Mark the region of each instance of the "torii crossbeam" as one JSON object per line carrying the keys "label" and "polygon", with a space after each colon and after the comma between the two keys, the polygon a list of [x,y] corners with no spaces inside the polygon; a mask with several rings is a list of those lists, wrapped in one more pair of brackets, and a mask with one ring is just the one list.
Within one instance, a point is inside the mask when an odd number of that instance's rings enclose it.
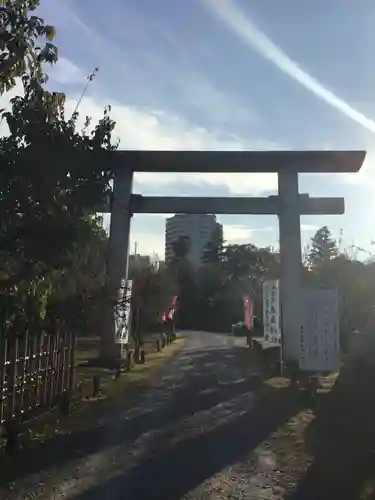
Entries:
{"label": "torii crossbeam", "polygon": [[[283,354],[285,362],[297,361],[299,352],[301,239],[300,222],[300,214],[344,214],[344,198],[312,198],[304,194],[299,194],[298,181],[298,173],[335,173],[358,172],[366,156],[364,151],[199,151],[117,151],[111,153],[116,166],[111,213],[110,234],[107,273],[108,284],[113,293],[117,293],[123,280],[127,278],[130,221],[133,213],[219,213],[242,214],[278,214],[281,263],[281,295]],[[264,198],[204,198],[146,197],[131,194],[134,171],[153,172],[198,172],[202,173],[215,172],[240,173],[271,172],[278,174],[278,195]],[[116,355],[115,337],[113,311],[108,309],[106,313],[102,341],[102,356],[112,357]]]}

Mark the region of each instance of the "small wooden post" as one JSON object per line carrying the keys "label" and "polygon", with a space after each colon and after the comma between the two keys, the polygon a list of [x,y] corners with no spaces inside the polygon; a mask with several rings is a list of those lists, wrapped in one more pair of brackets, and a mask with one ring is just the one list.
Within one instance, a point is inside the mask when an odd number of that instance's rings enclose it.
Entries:
{"label": "small wooden post", "polygon": [[126,367],[129,372],[131,370],[132,360],[132,351],[129,350],[127,353],[127,367]]}
{"label": "small wooden post", "polygon": [[94,375],[93,378],[93,386],[92,397],[98,397],[98,396],[100,392],[100,378],[98,375]]}
{"label": "small wooden post", "polygon": [[114,380],[118,380],[120,378],[121,372],[121,367],[120,365],[116,367],[114,375]]}
{"label": "small wooden post", "polygon": [[71,392],[67,390],[65,390],[61,396],[60,409],[62,415],[67,415],[70,413],[71,403]]}
{"label": "small wooden post", "polygon": [[145,363],[145,351],[142,349],[140,352],[140,363],[143,364]]}
{"label": "small wooden post", "polygon": [[12,454],[16,452],[19,448],[20,423],[15,418],[5,424],[5,437],[6,441],[5,446],[5,450],[7,454]]}

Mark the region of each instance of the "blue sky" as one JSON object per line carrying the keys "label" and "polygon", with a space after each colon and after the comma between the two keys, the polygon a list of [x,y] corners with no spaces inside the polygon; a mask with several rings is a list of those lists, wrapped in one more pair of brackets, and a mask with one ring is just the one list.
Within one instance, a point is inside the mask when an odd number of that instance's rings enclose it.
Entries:
{"label": "blue sky", "polygon": [[[56,42],[60,50],[60,63],[52,72],[51,85],[67,93],[72,107],[85,83],[85,75],[98,65],[99,72],[81,106],[82,113],[98,117],[105,104],[111,104],[122,147],[173,149],[367,149],[368,157],[363,172],[358,175],[300,176],[300,190],[316,196],[346,196],[346,212],[345,216],[305,217],[301,220],[304,245],[320,225],[327,223],[337,237],[342,227],[345,245],[355,244],[371,249],[370,242],[375,236],[373,226],[375,180],[373,143],[375,130],[375,62],[374,58],[375,34],[372,23],[375,13],[375,4],[366,0],[317,0],[313,2],[262,0],[158,0],[113,0],[105,5],[100,0],[41,0],[41,15],[58,29]],[[225,195],[259,195],[272,193],[276,185],[276,176],[219,174],[185,176],[139,174],[133,190],[146,194]],[[278,237],[276,217],[220,216],[226,238],[233,241],[276,245]],[[135,216],[131,238],[139,243],[139,251],[163,253],[164,216]]]}

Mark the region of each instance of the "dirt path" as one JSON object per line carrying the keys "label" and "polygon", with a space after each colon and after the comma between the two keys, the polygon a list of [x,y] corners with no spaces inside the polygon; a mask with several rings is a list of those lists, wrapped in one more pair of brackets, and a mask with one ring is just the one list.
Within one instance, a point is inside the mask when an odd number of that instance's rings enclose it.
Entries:
{"label": "dirt path", "polygon": [[[181,353],[158,372],[148,389],[109,415],[103,416],[97,427],[67,440],[64,455],[51,458],[51,466],[46,470],[36,472],[6,491],[0,489],[0,499],[65,499],[70,498],[94,500],[117,499],[142,500],[160,498],[165,500],[246,499],[262,500],[322,498],[371,498],[356,496],[335,496],[334,481],[321,489],[318,482],[324,477],[317,475],[316,464],[305,449],[304,434],[315,417],[303,399],[281,385],[272,387],[263,384],[258,376],[241,357],[236,347],[224,336],[200,332],[191,332]],[[311,486],[311,477],[316,479]]]}
{"label": "dirt path", "polygon": [[238,458],[246,451],[249,445],[255,446],[270,424],[254,413],[253,417],[259,420],[260,427],[255,431],[248,421],[253,412],[255,403],[252,389],[256,379],[246,379],[234,359],[235,355],[225,336],[196,332],[190,333],[182,352],[158,373],[149,388],[133,402],[117,409],[117,414],[105,417],[98,427],[66,440],[66,449],[71,448],[60,460],[51,456],[51,468],[31,475],[6,492],[0,491],[0,498],[91,498],[128,498],[133,500],[147,498],[182,498]]}

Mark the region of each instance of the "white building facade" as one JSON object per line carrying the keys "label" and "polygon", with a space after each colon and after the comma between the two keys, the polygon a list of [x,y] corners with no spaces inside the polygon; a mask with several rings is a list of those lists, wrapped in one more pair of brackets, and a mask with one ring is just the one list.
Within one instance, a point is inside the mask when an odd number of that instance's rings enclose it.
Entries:
{"label": "white building facade", "polygon": [[203,257],[206,246],[212,239],[213,234],[219,228],[222,234],[222,226],[217,222],[215,214],[177,214],[172,217],[166,219],[165,238],[165,259],[167,263],[172,260],[174,256],[173,249],[173,242],[184,236],[189,238],[190,244],[190,249],[187,256],[192,265],[197,269],[203,262]]}

